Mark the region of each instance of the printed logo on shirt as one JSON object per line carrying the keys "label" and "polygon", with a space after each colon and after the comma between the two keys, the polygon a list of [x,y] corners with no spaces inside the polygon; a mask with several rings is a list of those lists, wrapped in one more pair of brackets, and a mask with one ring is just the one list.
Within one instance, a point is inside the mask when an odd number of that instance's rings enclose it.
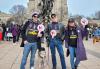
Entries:
{"label": "printed logo on shirt", "polygon": [[76,39],[77,37],[77,35],[70,35],[70,39]]}
{"label": "printed logo on shirt", "polygon": [[38,32],[34,30],[33,32],[33,30],[29,30],[28,33],[28,35],[37,35],[38,33]]}

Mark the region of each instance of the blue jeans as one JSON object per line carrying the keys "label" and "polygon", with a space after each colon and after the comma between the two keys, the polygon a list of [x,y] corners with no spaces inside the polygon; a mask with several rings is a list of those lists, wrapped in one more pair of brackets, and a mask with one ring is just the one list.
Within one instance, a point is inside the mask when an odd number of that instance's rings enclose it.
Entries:
{"label": "blue jeans", "polygon": [[20,69],[25,69],[25,64],[26,66],[27,59],[30,52],[31,51],[30,66],[30,69],[33,65],[34,67],[34,62],[35,56],[37,49],[37,43],[35,42],[33,43],[29,43],[25,44],[24,48],[23,55],[21,63]]}
{"label": "blue jeans", "polygon": [[62,42],[58,40],[52,39],[51,38],[50,45],[51,53],[52,57],[53,67],[55,67],[57,63],[56,62],[56,53],[55,46],[57,49],[60,57],[62,68],[62,69],[66,69],[66,65],[64,56],[64,52],[62,46]]}
{"label": "blue jeans", "polygon": [[[81,62],[79,61],[77,59],[75,60],[76,48],[69,46],[69,51],[70,51],[70,63],[71,63],[71,67],[72,69],[75,69],[75,66],[78,66],[79,62]],[[75,61],[74,60],[75,60]]]}

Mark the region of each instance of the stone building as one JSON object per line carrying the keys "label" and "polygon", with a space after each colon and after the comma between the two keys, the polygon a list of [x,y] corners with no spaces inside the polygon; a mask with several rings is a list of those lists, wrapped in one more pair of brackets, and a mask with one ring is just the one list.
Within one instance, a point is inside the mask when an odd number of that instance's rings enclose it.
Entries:
{"label": "stone building", "polygon": [[[63,22],[65,24],[67,22],[68,18],[68,13],[67,0],[54,0],[53,6],[52,13],[56,13],[58,17],[59,21]],[[41,0],[29,0],[28,5],[28,9],[27,13],[29,16],[30,17],[33,11],[34,12],[35,11],[40,12],[40,7],[38,7],[38,3],[39,4]]]}
{"label": "stone building", "polygon": [[6,22],[11,16],[10,14],[6,14],[6,13],[0,11],[0,23],[4,22],[5,24]]}

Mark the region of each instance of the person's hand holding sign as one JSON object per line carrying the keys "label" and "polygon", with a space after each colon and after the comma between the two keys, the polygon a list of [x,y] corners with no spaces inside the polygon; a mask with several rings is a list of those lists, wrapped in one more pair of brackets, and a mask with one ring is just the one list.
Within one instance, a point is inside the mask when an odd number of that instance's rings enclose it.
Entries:
{"label": "person's hand holding sign", "polygon": [[40,24],[40,26],[39,24],[37,28],[39,32],[38,33],[38,37],[42,37],[41,31],[42,32],[43,32],[45,28],[43,24]]}
{"label": "person's hand holding sign", "polygon": [[52,37],[53,39],[57,34],[56,30],[51,30],[50,34]]}
{"label": "person's hand holding sign", "polygon": [[84,28],[88,23],[88,20],[86,18],[82,18],[81,20],[81,24],[83,25]]}

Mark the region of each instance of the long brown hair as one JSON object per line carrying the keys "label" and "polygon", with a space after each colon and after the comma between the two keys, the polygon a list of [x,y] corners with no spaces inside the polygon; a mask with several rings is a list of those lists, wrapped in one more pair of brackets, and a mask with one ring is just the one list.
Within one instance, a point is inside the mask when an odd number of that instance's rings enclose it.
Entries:
{"label": "long brown hair", "polygon": [[72,22],[76,25],[74,26],[77,27],[77,25],[74,18],[70,18],[68,21],[67,28],[69,29],[70,28],[69,23],[73,23]]}

